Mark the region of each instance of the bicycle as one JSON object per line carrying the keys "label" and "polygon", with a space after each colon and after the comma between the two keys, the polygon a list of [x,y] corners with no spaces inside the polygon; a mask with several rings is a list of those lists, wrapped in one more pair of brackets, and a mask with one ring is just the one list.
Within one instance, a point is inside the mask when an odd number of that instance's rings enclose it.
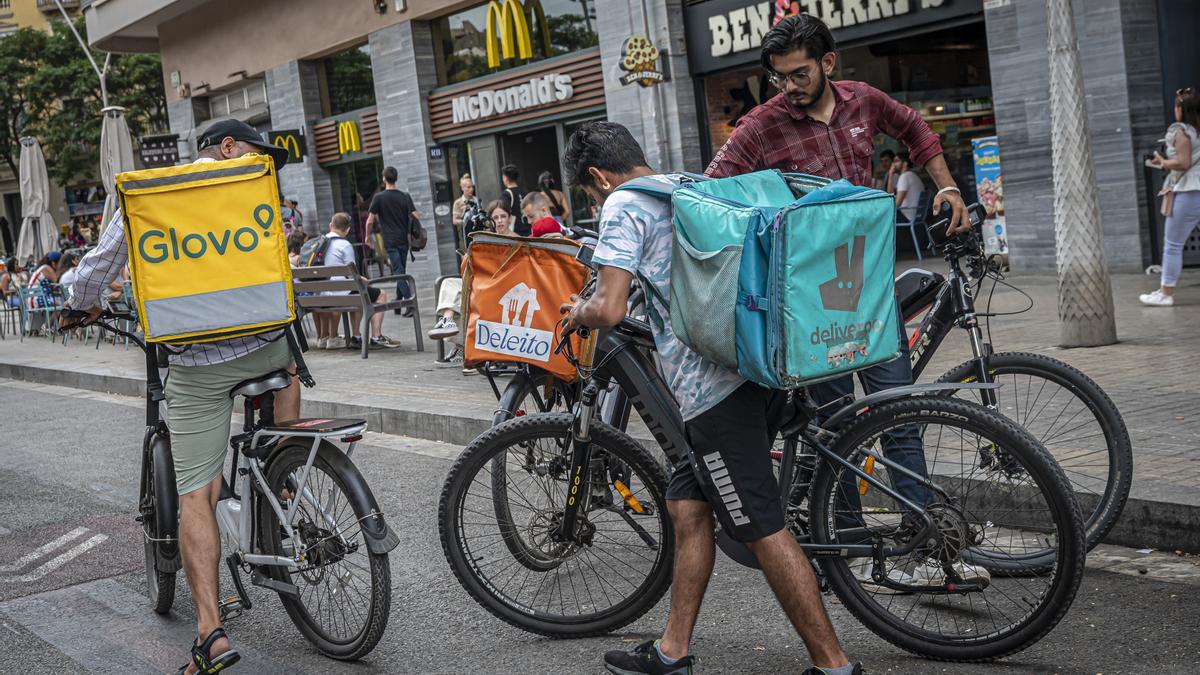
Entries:
{"label": "bicycle", "polygon": [[[880,392],[834,409],[817,409],[801,392],[795,396],[796,417],[786,428],[779,475],[784,476],[781,504],[788,527],[812,559],[822,583],[869,629],[901,648],[935,659],[986,661],[1022,650],[1049,633],[1069,608],[1081,578],[1084,555],[1082,520],[1064,475],[1038,442],[1009,420],[972,402],[927,395],[943,388],[933,383]],[[655,605],[669,587],[674,541],[665,499],[666,473],[646,449],[622,431],[596,418],[598,393],[614,382],[627,397],[674,464],[687,446],[679,410],[647,351],[653,347],[648,324],[627,317],[602,337],[590,332],[576,361],[579,377],[570,411],[525,414],[492,427],[464,449],[448,475],[439,504],[439,529],[444,555],[461,584],[478,603],[501,620],[531,632],[559,638],[601,635],[631,623]],[[878,448],[889,429],[915,424],[922,430],[932,475],[923,478],[891,461]],[[1031,550],[1053,550],[1053,562],[1036,577],[1002,574],[1004,567],[1018,567]],[[916,504],[891,487],[895,478],[917,483],[931,501]],[[754,557],[745,546],[725,537],[717,545],[738,563]],[[964,565],[995,566],[997,575],[967,580]],[[922,566],[943,576],[938,584],[914,582]],[[798,461],[800,445],[812,449],[812,462]],[[992,389],[999,385],[974,383],[964,389]],[[980,452],[1002,461],[980,464]],[[958,441],[943,448],[942,435]],[[1037,500],[1044,508],[1024,508]]]}
{"label": "bicycle", "polygon": [[975,203],[970,208],[973,226],[968,232],[949,238],[945,236],[948,218],[930,224],[927,231],[948,265],[947,276],[921,269],[910,270],[897,278],[898,301],[906,325],[925,314],[908,340],[914,380],[920,377],[943,341],[956,326],[968,334],[972,357],[938,377],[938,383],[1004,382],[1006,387],[963,392],[988,407],[1000,411],[1041,441],[1067,474],[1084,514],[1088,551],[1095,547],[1114,528],[1128,497],[1132,480],[1132,444],[1120,412],[1098,384],[1072,366],[1045,355],[1023,352],[993,352],[989,333],[986,341],[979,319],[991,320],[990,299],[984,313],[976,311],[975,298],[986,280],[993,279],[992,292],[1004,281],[996,264],[985,255],[981,231],[985,215],[981,207]]}
{"label": "bicycle", "polygon": [[[1003,284],[997,268],[984,255],[980,230],[984,214],[978,203],[969,207],[973,224],[971,233],[946,239],[947,218],[928,225],[929,234],[945,256],[950,271],[947,276],[921,269],[910,270],[896,278],[899,308],[906,325],[925,314],[909,340],[914,382],[920,378],[947,335],[957,326],[968,333],[973,357],[938,377],[938,383],[1006,382],[1005,388],[976,390],[943,389],[939,392],[950,396],[958,392],[1006,415],[1041,441],[1064,469],[1084,513],[1088,551],[1095,547],[1113,529],[1127,500],[1132,480],[1132,445],[1124,422],[1114,403],[1096,383],[1071,365],[1044,355],[1022,352],[994,352],[978,321],[993,316],[990,311],[976,312],[975,298],[987,278]],[[486,370],[498,403],[493,425],[533,411],[568,410],[574,405],[570,387],[536,367],[522,365],[502,392]],[[629,404],[619,386],[602,393],[604,421],[624,430],[630,417]],[[1035,570],[1039,566],[1022,564],[1023,571]],[[1104,449],[1095,440],[1103,437]],[[964,259],[970,272],[963,271]],[[1091,419],[1079,419],[1086,412]]]}
{"label": "bicycle", "polygon": [[[238,594],[219,602],[222,624],[253,608],[240,574],[248,573],[252,584],[276,592],[295,627],[322,653],[337,660],[357,660],[371,652],[384,634],[390,610],[391,589],[388,553],[400,542],[386,523],[371,490],[350,458],[367,422],[355,419],[299,419],[281,423],[274,422],[274,392],[287,388],[292,376],[282,369],[238,384],[230,392],[231,398],[243,398],[243,430],[230,438],[233,460],[228,478],[223,478],[216,514],[222,541],[231,553],[225,559]],[[146,426],[143,443],[137,520],[143,528],[146,582],[154,612],[168,614],[175,600],[176,576],[181,567],[178,530],[178,504],[158,350],[135,334],[117,327],[112,321],[137,321],[133,316],[104,309],[96,323],[138,345],[146,354]],[[333,442],[346,444],[345,452]]]}

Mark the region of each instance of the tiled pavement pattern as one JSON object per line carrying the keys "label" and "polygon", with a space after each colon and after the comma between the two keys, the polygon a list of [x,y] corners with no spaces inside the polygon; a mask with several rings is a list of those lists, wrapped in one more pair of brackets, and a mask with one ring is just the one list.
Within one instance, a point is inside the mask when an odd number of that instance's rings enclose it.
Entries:
{"label": "tiled pavement pattern", "polygon": [[[1030,351],[1048,354],[1072,364],[1096,380],[1116,402],[1129,429],[1135,450],[1134,497],[1149,501],[1139,508],[1156,510],[1155,501],[1200,508],[1200,461],[1188,461],[1200,457],[1200,413],[1194,400],[1197,373],[1195,352],[1200,351],[1200,283],[1186,273],[1175,309],[1144,308],[1136,302],[1136,294],[1153,287],[1153,280],[1139,275],[1121,275],[1113,278],[1120,343],[1109,347],[1067,350],[1056,347],[1055,280],[1051,277],[1017,276],[1008,280],[1033,296],[1034,308],[1027,313],[993,319],[992,339],[998,351]],[[305,391],[306,414],[330,414],[329,404],[355,406],[349,411],[368,417],[373,429],[464,445],[488,424],[496,403],[485,378],[433,365],[435,345],[427,340],[424,354],[414,351],[411,323],[389,314],[384,331],[404,344],[399,350],[373,352],[367,361],[352,352],[309,352],[309,364],[319,382],[317,389]],[[98,350],[73,342],[67,347],[39,338],[19,342],[11,336],[0,344],[0,377],[39,380],[53,384],[134,393],[143,363],[137,350],[104,345]],[[924,379],[932,379],[969,356],[965,334],[954,333],[944,342]],[[992,311],[1014,311],[1029,304],[1019,293],[1000,287]],[[426,326],[432,325],[432,297],[422,297]],[[927,261],[926,268],[941,269],[941,261]],[[1197,529],[1186,521],[1176,523],[1181,528]],[[635,428],[634,434],[647,439],[648,434]]]}

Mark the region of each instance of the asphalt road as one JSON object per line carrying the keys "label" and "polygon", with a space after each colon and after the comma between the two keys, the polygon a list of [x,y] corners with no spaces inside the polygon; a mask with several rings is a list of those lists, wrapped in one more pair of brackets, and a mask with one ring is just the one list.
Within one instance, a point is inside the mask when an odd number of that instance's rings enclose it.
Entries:
{"label": "asphalt road", "polygon": [[[139,400],[0,380],[0,404],[4,428],[0,471],[0,673],[108,673],[173,672],[184,660],[193,628],[189,594],[181,577],[175,612],[167,618],[152,614],[144,594],[139,529],[133,520],[142,420]],[[472,601],[450,573],[437,538],[436,502],[456,447],[393,436],[371,435],[355,456],[402,543],[391,555],[393,593],[390,623],[380,647],[358,664],[339,663],[321,657],[294,629],[271,592],[251,587],[254,609],[228,626],[245,657],[234,673],[600,673],[602,652],[657,635],[665,619],[666,601],[618,636],[560,642],[529,635],[498,621]],[[936,663],[909,656],[868,632],[830,597],[830,611],[847,651],[874,673],[1195,673],[1200,659],[1200,567],[1191,559],[1111,548],[1089,557],[1089,569],[1071,612],[1045,640],[1023,653],[988,666]],[[698,626],[694,650],[700,657],[700,673],[798,672],[808,665],[801,642],[788,625],[759,573],[720,559]],[[233,589],[225,578],[222,591]]]}

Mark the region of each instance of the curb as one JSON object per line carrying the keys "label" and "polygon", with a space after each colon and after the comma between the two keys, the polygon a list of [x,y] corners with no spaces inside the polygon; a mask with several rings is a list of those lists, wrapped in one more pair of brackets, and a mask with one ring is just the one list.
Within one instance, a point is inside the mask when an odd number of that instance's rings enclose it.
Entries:
{"label": "curb", "polygon": [[[491,426],[490,420],[393,408],[387,408],[304,398],[304,414],[325,417],[349,417],[366,419],[371,430],[464,446]],[[1104,541],[1109,544],[1173,551],[1200,552],[1200,529],[1194,526],[1200,519],[1200,506],[1130,497],[1116,525]],[[145,382],[139,378],[118,375],[72,371],[0,362],[0,378],[4,378],[135,397],[144,397]],[[637,439],[651,446],[651,440]]]}

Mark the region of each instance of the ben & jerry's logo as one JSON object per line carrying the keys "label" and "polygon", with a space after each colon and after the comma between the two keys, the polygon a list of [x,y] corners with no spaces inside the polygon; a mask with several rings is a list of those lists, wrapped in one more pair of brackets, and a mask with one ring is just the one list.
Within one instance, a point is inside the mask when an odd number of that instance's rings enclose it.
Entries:
{"label": "ben & jerry's logo", "polygon": [[664,74],[659,66],[660,51],[648,38],[639,36],[632,36],[625,41],[622,47],[622,60],[620,64],[621,69],[628,72],[619,79],[624,86],[636,82],[645,88],[664,81]]}

